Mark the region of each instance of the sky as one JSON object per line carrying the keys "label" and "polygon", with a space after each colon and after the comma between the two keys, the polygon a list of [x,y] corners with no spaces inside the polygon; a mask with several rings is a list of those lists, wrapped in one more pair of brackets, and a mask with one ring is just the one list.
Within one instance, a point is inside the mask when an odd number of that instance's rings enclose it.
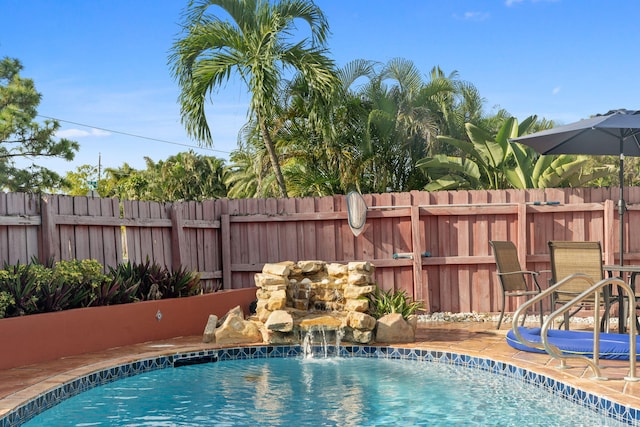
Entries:
{"label": "sky", "polygon": [[[640,88],[636,80],[640,73],[640,35],[635,18],[640,14],[640,2],[633,0],[315,0],[328,19],[331,34],[328,41],[329,54],[340,68],[356,58],[385,62],[395,58],[410,59],[425,76],[437,65],[447,74],[456,72],[459,79],[472,83],[485,100],[484,111],[488,114],[504,109],[521,121],[532,114],[564,124],[617,108],[640,109]],[[116,168],[126,164],[144,170],[146,156],[156,162],[188,150],[225,159],[237,146],[238,131],[246,121],[249,95],[236,79],[215,91],[206,111],[214,141],[213,147],[203,147],[188,137],[180,121],[178,83],[172,78],[168,58],[172,45],[179,35],[181,16],[189,0],[0,0],[0,57],[18,58],[24,67],[20,76],[33,79],[41,98],[38,121],[53,117],[62,123],[58,136],[78,141],[80,149],[72,163],[60,160],[38,162],[63,174],[85,164]]]}

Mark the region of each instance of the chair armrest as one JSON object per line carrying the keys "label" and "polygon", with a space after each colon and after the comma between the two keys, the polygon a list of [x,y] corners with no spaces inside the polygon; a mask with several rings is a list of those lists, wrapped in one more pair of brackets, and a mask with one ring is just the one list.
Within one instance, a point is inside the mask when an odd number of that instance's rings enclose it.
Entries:
{"label": "chair armrest", "polygon": [[500,276],[501,275],[524,274],[537,275],[539,275],[539,272],[523,270],[520,271],[504,272],[500,272],[496,273]]}

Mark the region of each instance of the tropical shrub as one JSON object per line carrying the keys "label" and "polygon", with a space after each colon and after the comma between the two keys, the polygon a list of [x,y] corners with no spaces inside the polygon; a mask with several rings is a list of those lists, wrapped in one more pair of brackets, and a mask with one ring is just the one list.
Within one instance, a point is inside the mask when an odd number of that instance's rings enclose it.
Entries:
{"label": "tropical shrub", "polygon": [[0,291],[0,319],[4,317],[5,317],[8,307],[14,304],[15,302],[12,296],[7,292],[2,291],[1,293]]}
{"label": "tropical shrub", "polygon": [[169,273],[167,286],[165,296],[167,298],[173,298],[191,296],[200,292],[200,276],[184,268],[179,269]]}
{"label": "tropical shrub", "polygon": [[4,299],[5,305],[5,317],[17,316],[35,313],[38,311],[37,302],[37,279],[36,275],[32,269],[33,264],[24,264],[18,263],[12,266],[6,263],[0,273],[0,292],[6,295]]}
{"label": "tropical shrub", "polygon": [[411,301],[405,290],[396,290],[392,289],[385,291],[377,287],[375,291],[369,295],[370,306],[369,312],[374,318],[378,319],[387,314],[394,313],[400,313],[405,319],[424,308],[422,302],[418,301]]}
{"label": "tropical shrub", "polygon": [[132,268],[131,263],[127,262],[116,267],[109,267],[108,278],[100,285],[94,289],[94,298],[90,305],[95,306],[101,306],[119,304],[125,304],[139,300],[138,293],[140,285],[140,281],[132,272]]}
{"label": "tropical shrub", "polygon": [[34,259],[32,267],[37,279],[37,304],[39,312],[49,312],[89,306],[95,297],[95,290],[101,286],[108,279],[102,272],[102,265],[94,260],[62,260],[56,263],[40,264]]}
{"label": "tropical shrub", "polygon": [[201,292],[199,275],[184,268],[173,271],[147,259],[146,263],[123,263],[114,268],[110,267],[107,274],[103,274],[103,266],[95,260],[74,260],[54,262],[50,260],[44,264],[34,257],[29,263],[10,265],[6,263],[0,271],[0,318],[64,310],[74,308],[120,304],[151,299],[172,298],[190,296]]}
{"label": "tropical shrub", "polygon": [[156,262],[152,262],[148,259],[143,263],[128,263],[123,265],[123,273],[129,274],[134,280],[139,281],[139,286],[137,295],[140,300],[155,300],[165,298],[172,298],[195,295],[200,292],[200,276],[183,268],[172,271]]}

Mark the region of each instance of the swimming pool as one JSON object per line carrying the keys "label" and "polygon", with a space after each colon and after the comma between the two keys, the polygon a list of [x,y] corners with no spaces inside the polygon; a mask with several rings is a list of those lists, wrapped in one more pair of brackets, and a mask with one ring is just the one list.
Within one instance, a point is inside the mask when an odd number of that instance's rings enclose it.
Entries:
{"label": "swimming pool", "polygon": [[[23,406],[0,422],[1,427],[20,425],[37,413],[54,406],[61,400],[92,388],[92,391],[76,397],[84,399],[109,389],[93,387],[109,383],[111,396],[115,395],[114,390],[122,389],[125,394],[117,402],[137,401],[136,407],[141,400],[136,392],[131,394],[131,388],[143,392],[153,381],[154,387],[166,376],[171,378],[195,372],[195,376],[187,382],[193,387],[197,383],[199,391],[206,386],[218,391],[212,396],[225,396],[241,384],[265,391],[281,389],[284,396],[293,396],[284,407],[298,407],[296,425],[428,425],[438,425],[434,414],[428,411],[444,411],[447,416],[455,417],[451,408],[453,402],[467,417],[472,407],[479,406],[481,413],[475,421],[466,418],[454,422],[449,417],[444,425],[455,423],[469,425],[497,425],[497,415],[490,415],[489,410],[511,392],[489,399],[489,403],[481,403],[478,396],[484,392],[474,389],[466,397],[448,395],[444,402],[425,404],[430,390],[436,389],[432,383],[420,392],[418,387],[435,373],[426,370],[435,368],[454,376],[436,381],[447,384],[446,392],[462,390],[465,383],[476,384],[475,375],[480,374],[492,385],[489,389],[501,389],[506,386],[493,381],[504,381],[507,385],[522,388],[526,397],[506,404],[499,412],[509,420],[516,416],[522,406],[530,406],[540,399],[534,393],[541,393],[553,402],[576,402],[575,409],[581,414],[588,413],[585,408],[609,415],[611,419],[598,418],[595,424],[582,424],[573,417],[571,425],[617,425],[612,418],[635,424],[638,419],[637,411],[575,389],[564,384],[511,365],[482,358],[436,351],[387,347],[349,346],[339,347],[342,359],[322,362],[302,360],[300,346],[260,346],[254,347],[202,351],[145,360],[103,371],[73,381]],[[319,382],[325,379],[348,385],[345,390],[332,390],[328,400],[343,404],[351,395],[351,409],[341,423],[332,423],[331,417],[325,411],[322,423],[300,424],[312,410],[303,406],[302,393],[306,387],[315,392],[314,398],[318,397],[318,391],[330,387]],[[350,363],[372,363],[382,367],[380,377],[389,372],[393,373],[390,381],[378,383],[368,378],[358,386],[353,381],[352,372],[373,372],[376,366],[354,367]],[[290,368],[296,364],[300,365],[295,386],[287,382],[269,383],[272,377],[275,382],[276,365],[283,363]],[[193,397],[183,396],[177,400],[179,412],[192,407],[202,409],[203,404],[192,403]],[[56,411],[63,411],[74,399],[56,407],[46,415],[46,424],[37,424],[37,418],[27,425],[51,425]],[[132,425],[180,425],[162,420],[166,413]],[[194,363],[216,361],[226,363],[213,363],[161,371],[157,369]],[[219,393],[221,385],[207,385],[209,379],[224,379],[227,385],[224,393]],[[206,412],[213,414],[234,412],[221,407],[209,406]],[[262,398],[263,409],[269,407],[267,403],[283,408],[282,403]],[[84,401],[85,408],[116,406]],[[407,379],[416,383],[403,383],[400,373],[408,369]],[[328,367],[340,369],[330,374],[316,369]],[[120,425],[115,417],[110,424],[103,417],[101,425]],[[388,403],[399,415],[390,410],[376,411]],[[142,380],[142,385],[128,385],[129,380]],[[263,425],[292,425],[291,421],[281,424],[274,421]],[[245,405],[235,403],[235,408],[250,409]],[[190,415],[190,421],[205,415]],[[355,420],[350,424],[344,424],[345,418]],[[245,425],[227,421],[227,425]],[[264,363],[261,367],[253,366],[256,362]],[[122,381],[112,381],[137,375]],[[555,425],[545,421],[542,425]],[[406,363],[407,359],[418,363]],[[364,408],[372,402],[372,408]],[[566,412],[564,408],[554,412]],[[213,425],[208,420],[204,425]],[[216,425],[226,425],[218,421]],[[588,420],[583,416],[579,420]]]}

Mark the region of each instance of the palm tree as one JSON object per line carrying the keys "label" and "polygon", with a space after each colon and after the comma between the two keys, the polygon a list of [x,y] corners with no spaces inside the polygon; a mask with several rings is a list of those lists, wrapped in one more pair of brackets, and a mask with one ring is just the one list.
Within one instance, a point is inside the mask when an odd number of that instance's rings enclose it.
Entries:
{"label": "palm tree", "polygon": [[478,125],[484,120],[482,109],[485,101],[480,95],[476,87],[471,83],[459,79],[458,71],[453,71],[447,76],[439,66],[434,66],[429,75],[430,79],[420,93],[421,102],[431,114],[432,126],[436,130],[428,135],[427,144],[428,155],[441,154],[453,154],[452,147],[442,143],[437,137],[442,134],[459,139],[467,139],[465,124],[470,123]]}
{"label": "palm tree", "polygon": [[240,147],[232,152],[230,158],[230,163],[225,169],[223,176],[223,180],[228,189],[227,197],[236,199],[243,198],[261,197],[265,198],[276,197],[277,193],[277,188],[274,177],[273,168],[269,168],[269,162],[264,145],[260,146],[257,142],[255,127],[252,123],[249,123],[240,131],[244,138],[240,141]]}
{"label": "palm tree", "polygon": [[[359,146],[358,167],[354,169],[369,182],[369,189],[377,193],[390,189],[394,191],[406,191],[418,186],[423,177],[415,167],[416,162],[427,155],[428,141],[435,138],[438,133],[435,116],[429,102],[431,94],[419,71],[411,61],[401,58],[394,58],[384,65],[361,60],[350,63],[341,71],[340,75],[347,93],[362,101],[367,113],[363,118],[361,142]],[[356,91],[351,88],[354,82],[364,77],[367,82]]]}
{"label": "palm tree", "polygon": [[[250,116],[255,117],[263,143],[267,150],[282,197],[287,197],[286,186],[271,132],[274,104],[282,80],[287,72],[298,71],[319,96],[330,96],[337,84],[333,61],[327,57],[325,46],[328,29],[328,23],[322,11],[310,0],[283,0],[276,2],[265,0],[193,0],[187,8],[185,16],[185,35],[173,45],[170,58],[173,73],[181,88],[180,100],[182,121],[190,135],[206,145],[213,144],[205,112],[205,100],[212,91],[226,82],[234,75],[238,76],[246,85],[251,93]],[[298,21],[305,21],[311,29],[311,39],[307,38],[295,42],[290,40]],[[220,15],[208,12],[212,6],[219,6]],[[220,16],[228,16],[228,20],[223,20]]]}
{"label": "palm tree", "polygon": [[[146,168],[142,170],[133,169],[126,163],[118,169],[106,168],[105,173],[105,178],[101,179],[97,189],[103,197],[118,197],[122,199],[156,201],[162,202],[169,201],[198,201],[226,197],[227,191],[224,181],[225,160],[214,157],[200,155],[190,151],[179,153],[156,163],[150,157],[145,157]],[[73,174],[67,174],[72,178]]]}
{"label": "palm tree", "polygon": [[427,81],[411,61],[401,58],[395,58],[384,64],[363,60],[352,61],[338,72],[343,85],[340,102],[336,103],[347,113],[341,115],[349,121],[340,120],[334,114],[335,140],[342,148],[340,155],[342,164],[348,164],[346,177],[360,189],[372,192],[379,192],[388,190],[401,191],[423,188],[427,181],[416,165],[419,160],[437,152],[455,153],[456,149],[437,139],[441,134],[466,136],[464,124],[468,122],[479,122],[482,118],[482,99],[473,85],[459,80],[455,72],[448,76],[438,67],[434,67]]}
{"label": "palm tree", "polygon": [[159,201],[165,201],[198,201],[221,198],[227,196],[227,189],[223,182],[224,160],[215,157],[199,155],[189,151],[172,156],[151,166],[153,173],[156,177],[154,181],[159,184]]}

